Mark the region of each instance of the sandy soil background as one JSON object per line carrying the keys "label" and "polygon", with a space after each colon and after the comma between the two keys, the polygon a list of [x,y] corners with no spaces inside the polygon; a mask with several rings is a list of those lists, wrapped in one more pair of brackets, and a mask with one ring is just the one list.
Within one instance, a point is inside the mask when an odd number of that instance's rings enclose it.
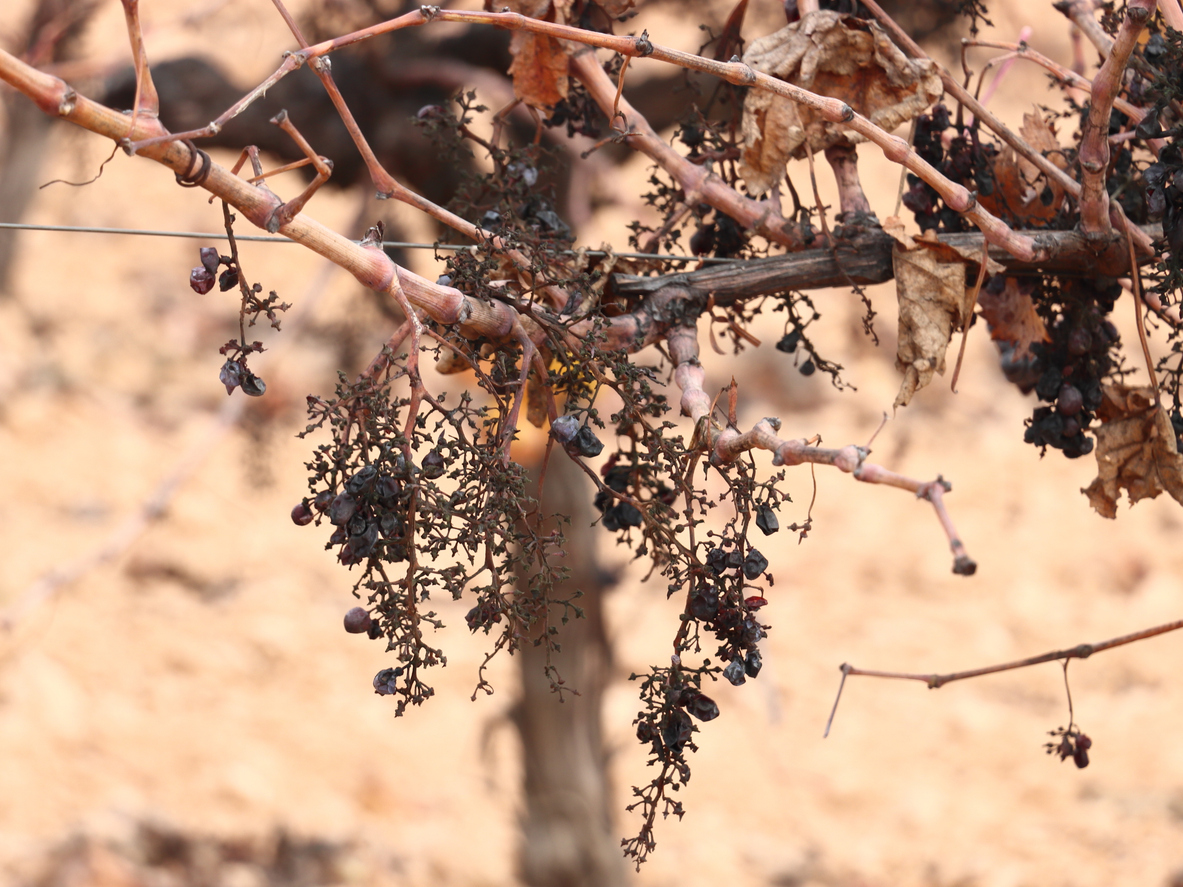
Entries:
{"label": "sandy soil background", "polygon": [[[274,845],[278,829],[326,862],[324,883],[503,885],[512,882],[519,790],[516,738],[505,716],[515,693],[511,662],[494,665],[495,696],[469,702],[483,645],[463,628],[464,603],[439,602],[449,660],[430,704],[397,721],[369,681],[388,662],[380,647],[340,630],[351,584],[314,529],[293,527],[287,512],[304,492],[303,395],[330,390],[338,366],[356,367],[379,348],[390,326],[356,284],[295,245],[243,245],[246,271],[304,311],[298,332],[260,335],[273,350],[257,363],[270,388],[231,432],[217,433],[226,398],[218,382],[219,344],[237,332],[230,296],[195,296],[186,285],[199,241],[25,232],[14,296],[0,301],[0,604],[16,625],[0,634],[0,873],[6,883],[32,883],[72,836],[91,835],[89,883],[127,884],[115,847],[144,819],[239,846]],[[814,533],[800,546],[784,532],[767,548],[775,575],[762,677],[742,688],[717,687],[722,717],[702,730],[683,821],[661,824],[658,851],[636,880],[641,885],[1163,885],[1183,882],[1183,647],[1175,634],[1109,652],[1070,668],[1077,720],[1095,741],[1087,771],[1044,755],[1046,732],[1068,722],[1061,671],[1055,663],[929,691],[914,683],[850,679],[830,739],[821,738],[843,661],[869,668],[951,672],[1111,637],[1180,617],[1183,511],[1166,497],[1103,521],[1078,492],[1096,473],[1091,457],[1073,463],[1022,444],[1022,421],[1033,405],[1003,381],[983,335],[972,338],[958,396],[942,381],[922,393],[876,439],[876,461],[908,474],[952,479],[951,511],[980,569],[971,580],[951,575],[945,542],[929,508],[898,492],[819,470]],[[767,343],[738,361],[708,364],[710,385],[740,379],[744,424],[775,411],[792,435],[822,434],[828,443],[865,442],[894,397],[892,292],[876,290],[884,348],[874,350],[859,333],[855,300],[840,290],[819,295],[830,347],[859,391],[836,393],[820,375],[804,379],[771,344],[780,333],[774,320],[755,330]],[[178,190],[167,170],[119,155],[88,188],[46,187],[28,221],[216,232],[221,214],[196,192]],[[628,673],[665,654],[677,607],[632,569],[609,603],[620,678],[605,703],[624,836],[636,823],[622,812],[629,785],[648,776],[630,725],[637,704]],[[269,5],[228,5],[188,28],[180,20],[203,3],[147,4],[153,59],[200,47],[252,77],[265,73],[289,42]],[[28,595],[40,578],[105,544],[191,454],[204,454],[157,522],[123,554],[43,600]],[[1032,23],[1036,48],[1067,60],[1067,27],[1050,9],[1014,3],[993,16],[1004,39]],[[42,178],[88,179],[111,148],[62,126]],[[618,237],[619,223],[644,212],[630,183],[586,232],[587,243]],[[1016,70],[996,103],[1014,121],[1044,89],[1042,75]],[[88,40],[93,57],[117,57],[125,47],[118,4],[107,5]],[[322,193],[310,214],[356,238],[357,196]],[[893,200],[898,173],[864,151],[864,174],[877,207]],[[661,22],[654,39],[685,48],[699,45],[690,22]],[[789,481],[794,500],[781,522],[803,519],[812,489],[803,469]],[[747,33],[765,34],[779,4],[768,4]],[[244,862],[224,884],[261,883]],[[640,181],[647,165],[636,161],[620,181]],[[19,21],[19,4],[5,7],[0,26]],[[604,532],[602,558],[619,562]]]}

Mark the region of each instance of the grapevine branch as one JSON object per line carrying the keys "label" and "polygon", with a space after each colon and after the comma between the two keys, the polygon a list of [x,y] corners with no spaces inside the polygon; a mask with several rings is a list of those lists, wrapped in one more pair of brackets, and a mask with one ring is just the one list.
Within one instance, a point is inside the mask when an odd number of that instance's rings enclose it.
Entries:
{"label": "grapevine branch", "polygon": [[693,327],[683,325],[674,328],[666,335],[666,343],[675,366],[674,381],[682,392],[681,410],[696,423],[695,441],[707,452],[712,463],[718,465],[732,462],[751,449],[762,449],[773,453],[773,465],[798,465],[806,463],[831,465],[865,483],[884,484],[907,490],[931,503],[949,540],[955,558],[953,571],[960,575],[973,575],[977,565],[968,555],[943,503],[943,494],[951,490],[951,485],[940,477],[928,482],[912,479],[866,461],[871,451],[869,447],[850,445],[838,449],[813,446],[801,439],[787,440],[778,437],[781,421],[770,418],[761,419],[751,430],[742,433],[731,424],[722,429],[713,418],[713,403],[703,387],[705,372],[698,358],[699,348]]}
{"label": "grapevine branch", "polygon": [[931,689],[937,689],[951,682],[1027,667],[1052,661],[1090,658],[1093,654],[1167,633],[1183,628],[1183,619],[1093,644],[1084,643],[1068,649],[1055,651],[1019,660],[966,671],[944,674],[921,674],[859,669],[844,662],[840,667],[842,677],[836,698],[824,734],[828,736],[847,676],[861,676],[922,681]]}
{"label": "grapevine branch", "polygon": [[[1091,94],[1093,87],[1093,82],[1078,73],[1059,64],[1023,42],[1017,43],[1009,43],[971,39],[962,39],[963,60],[966,49],[973,47],[992,48],[1006,50],[1006,55],[992,59],[987,63],[986,67],[1016,59],[1026,59],[1039,65],[1048,71],[1065,87],[1079,90]],[[1146,116],[1149,111],[1135,105],[1119,95],[1113,97],[1113,107],[1127,116],[1134,125],[1140,123]],[[1161,139],[1148,139],[1147,143],[1157,156],[1165,142]]]}
{"label": "grapevine branch", "polygon": [[1130,0],[1126,13],[1112,49],[1093,82],[1089,112],[1082,126],[1079,156],[1082,178],[1080,200],[1081,228],[1090,239],[1105,239],[1111,235],[1110,202],[1106,184],[1110,155],[1108,136],[1110,117],[1114,101],[1123,84],[1123,75],[1135,44],[1157,4],[1157,0]]}

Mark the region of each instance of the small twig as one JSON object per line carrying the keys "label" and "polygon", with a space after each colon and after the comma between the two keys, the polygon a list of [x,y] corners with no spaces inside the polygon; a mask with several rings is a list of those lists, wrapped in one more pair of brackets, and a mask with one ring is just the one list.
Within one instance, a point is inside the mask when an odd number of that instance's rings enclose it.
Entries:
{"label": "small twig", "polygon": [[957,359],[951,381],[951,390],[955,395],[957,392],[957,385],[966,349],[970,327],[972,323],[977,302],[986,274],[989,259],[987,242],[983,241],[983,254],[963,324],[962,337]]}
{"label": "small twig", "polygon": [[1136,320],[1140,343],[1146,363],[1146,368],[1154,395],[1154,403],[1156,407],[1160,404],[1161,398],[1153,361],[1149,348],[1143,313],[1143,304],[1140,272],[1132,239],[1127,235],[1127,241],[1131,265],[1131,280]]}
{"label": "small twig", "polygon": [[836,713],[845,683],[846,677],[851,672],[851,667],[844,663],[840,668],[842,675],[839,688],[823,734],[823,738],[828,738]]}
{"label": "small twig", "polygon": [[1069,732],[1074,724],[1074,709],[1068,677],[1068,668],[1072,658],[1066,658],[1062,661],[1063,675],[1066,693],[1069,711],[1069,725],[1067,729]]}

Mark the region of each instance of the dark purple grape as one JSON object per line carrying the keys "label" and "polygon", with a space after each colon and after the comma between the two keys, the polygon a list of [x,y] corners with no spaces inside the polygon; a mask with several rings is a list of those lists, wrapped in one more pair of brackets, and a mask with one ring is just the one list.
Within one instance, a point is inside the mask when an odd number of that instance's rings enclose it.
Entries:
{"label": "dark purple grape", "polygon": [[605,485],[617,493],[625,493],[628,489],[632,473],[631,466],[617,466],[611,467],[604,479]]}
{"label": "dark purple grape", "polygon": [[400,452],[394,456],[391,468],[391,473],[392,477],[398,480],[406,480],[409,476],[409,472],[406,459],[403,453]]}
{"label": "dark purple grape", "polygon": [[327,510],[334,497],[332,490],[324,490],[317,494],[313,502],[315,509],[319,512],[323,512]]}
{"label": "dark purple grape", "polygon": [[1070,417],[1064,420],[1061,432],[1061,436],[1067,438],[1071,438],[1076,436],[1080,432],[1081,428],[1079,420],[1075,417]]}
{"label": "dark purple grape", "polygon": [[355,514],[350,520],[347,526],[350,535],[360,535],[364,533],[367,526],[366,519],[360,514]]}
{"label": "dark purple grape", "polygon": [[689,714],[702,721],[709,721],[718,717],[720,712],[716,703],[704,694],[693,690],[683,691],[682,704]]}
{"label": "dark purple grape", "polygon": [[220,292],[226,292],[238,285],[239,281],[239,273],[236,267],[231,266],[224,270],[219,277],[218,281]]}
{"label": "dark purple grape", "polygon": [[367,631],[367,636],[372,640],[376,640],[382,636],[382,629],[380,624],[376,620],[372,620]]}
{"label": "dark purple grape", "polygon": [[800,374],[807,377],[813,375],[816,370],[816,367],[812,361],[807,359],[798,367]]}
{"label": "dark purple grape", "polygon": [[605,511],[600,523],[603,527],[611,532],[616,532],[624,527],[620,520],[620,513],[617,507],[612,507]]}
{"label": "dark purple grape", "polygon": [[719,602],[719,594],[717,589],[712,586],[702,585],[690,597],[688,603],[688,612],[694,618],[701,621],[709,621],[715,618],[718,612]]}
{"label": "dark purple grape", "polygon": [[1088,768],[1089,762],[1089,756],[1087,750],[1079,745],[1073,755],[1073,759],[1076,767],[1080,769]]}
{"label": "dark purple grape", "polygon": [[777,516],[770,506],[766,505],[760,505],[757,510],[756,523],[757,527],[761,530],[764,535],[771,535],[779,530],[779,522]]}
{"label": "dark purple grape", "polygon": [[565,445],[573,440],[578,432],[580,427],[579,419],[573,415],[564,415],[556,419],[551,425],[551,434],[556,440]]}
{"label": "dark purple grape", "polygon": [[1147,139],[1158,138],[1166,134],[1160,128],[1158,110],[1153,108],[1138,124],[1135,130],[1135,136],[1140,139]]}
{"label": "dark purple grape", "polygon": [[344,626],[346,631],[354,634],[358,634],[367,632],[371,626],[372,620],[368,612],[363,608],[359,606],[351,609],[347,612],[344,618]]}
{"label": "dark purple grape", "polygon": [[749,580],[754,580],[762,574],[768,566],[768,561],[759,551],[752,548],[743,563],[743,572],[745,577]]}
{"label": "dark purple grape", "polygon": [[386,507],[392,507],[396,505],[400,491],[399,483],[389,476],[381,476],[376,479],[374,490],[379,501]]}
{"label": "dark purple grape", "polygon": [[345,482],[345,490],[353,496],[361,496],[373,486],[377,476],[377,469],[372,465],[366,465],[357,472]]}
{"label": "dark purple grape", "polygon": [[205,294],[211,291],[216,280],[215,275],[203,267],[199,267],[192,268],[189,284],[194,291],[199,294]]}
{"label": "dark purple grape", "polygon": [[220,258],[217,249],[212,247],[203,247],[199,249],[200,260],[205,270],[211,275],[215,275],[220,263]]}
{"label": "dark purple grape", "polygon": [[333,499],[328,508],[329,519],[332,524],[338,526],[346,525],[358,510],[358,501],[347,493],[343,492]]}
{"label": "dark purple grape", "polygon": [[737,686],[743,685],[746,681],[745,663],[742,658],[736,656],[723,671],[723,677],[729,681],[732,685]]}
{"label": "dark purple grape", "polygon": [[1060,388],[1056,404],[1056,408],[1059,413],[1067,417],[1072,417],[1077,415],[1083,407],[1083,397],[1079,389],[1074,386],[1065,384]]}
{"label": "dark purple grape", "polygon": [[663,744],[671,751],[678,752],[691,738],[693,727],[689,716],[683,710],[675,710],[666,713],[662,718],[660,728]]}
{"label": "dark purple grape", "polygon": [[445,472],[445,461],[443,455],[437,450],[433,449],[424,456],[421,467],[422,475],[428,479],[436,479],[442,476]]}
{"label": "dark purple grape", "polygon": [[228,396],[237,387],[242,383],[242,365],[237,361],[227,359],[220,371],[219,380],[225,385]]}
{"label": "dark purple grape", "polygon": [[396,679],[403,673],[403,667],[384,669],[377,674],[372,682],[376,693],[380,695],[394,695],[397,691],[397,683]]}
{"label": "dark purple grape", "polygon": [[1077,327],[1070,332],[1067,341],[1067,346],[1069,354],[1078,357],[1088,353],[1092,347],[1092,336],[1088,330],[1082,327]]}
{"label": "dark purple grape", "polygon": [[260,377],[248,372],[242,379],[240,384],[243,392],[248,395],[254,397],[260,397],[264,395],[266,391],[266,384]]}
{"label": "dark purple grape", "polygon": [[723,572],[726,567],[726,554],[721,548],[714,548],[707,553],[706,560],[706,564],[714,573],[719,574]]}
{"label": "dark purple grape", "polygon": [[637,724],[636,735],[639,742],[646,743],[651,742],[659,736],[659,732],[655,724],[651,721],[646,720],[642,720]]}
{"label": "dark purple grape", "polygon": [[346,527],[341,526],[336,528],[330,538],[328,547],[342,543],[346,541],[348,534]]}
{"label": "dark purple grape", "polygon": [[377,542],[379,534],[379,529],[377,521],[372,521],[365,525],[361,532],[352,534],[348,543],[353,553],[359,561],[370,554]]}
{"label": "dark purple grape", "polygon": [[739,639],[742,646],[749,647],[754,647],[764,636],[764,632],[761,626],[754,620],[750,618],[745,618],[742,623]]}
{"label": "dark purple grape", "polygon": [[756,678],[762,669],[762,657],[758,650],[753,649],[748,652],[744,665],[746,675],[752,678]]}
{"label": "dark purple grape", "polygon": [[1043,401],[1050,402],[1056,400],[1063,382],[1060,368],[1053,366],[1047,368],[1040,377],[1035,389],[1038,397]]}
{"label": "dark purple grape", "polygon": [[643,522],[643,517],[640,511],[630,503],[625,502],[617,505],[616,510],[618,513],[618,520],[623,527],[641,527]]}
{"label": "dark purple grape", "polygon": [[359,563],[365,558],[358,550],[364,543],[360,538],[354,537],[345,542],[338,551],[338,560],[342,565],[349,566],[355,565]]}
{"label": "dark purple grape", "polygon": [[306,501],[302,501],[295,506],[291,512],[291,520],[298,526],[305,526],[312,522],[314,516],[311,509]]}
{"label": "dark purple grape", "polygon": [[570,446],[582,457],[596,457],[603,451],[603,444],[596,436],[589,426],[582,425],[572,440]]}
{"label": "dark purple grape", "polygon": [[692,254],[698,256],[704,255],[711,252],[715,248],[716,240],[716,229],[714,224],[704,224],[700,225],[690,240],[690,246]]}
{"label": "dark purple grape", "polygon": [[399,517],[395,514],[391,512],[384,512],[379,519],[379,528],[383,536],[387,538],[396,537],[402,535],[402,523]]}
{"label": "dark purple grape", "polygon": [[801,337],[801,332],[795,329],[790,332],[785,334],[776,344],[776,349],[785,353],[793,353],[799,345]]}

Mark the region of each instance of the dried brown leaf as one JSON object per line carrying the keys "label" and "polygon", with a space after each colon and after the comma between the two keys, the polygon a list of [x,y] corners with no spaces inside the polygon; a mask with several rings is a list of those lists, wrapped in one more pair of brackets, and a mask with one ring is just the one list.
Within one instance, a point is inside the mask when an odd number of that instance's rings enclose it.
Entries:
{"label": "dried brown leaf", "polygon": [[[567,97],[569,87],[568,72],[569,59],[575,47],[571,42],[518,30],[512,38],[510,49],[513,59],[509,72],[513,81],[515,96],[548,116],[554,105]],[[573,0],[508,0],[502,8],[545,21],[565,23]]]}
{"label": "dried brown leaf", "polygon": [[893,406],[907,405],[916,391],[930,383],[935,373],[944,374],[946,350],[953,331],[961,328],[971,307],[969,303],[972,287],[967,286],[967,273],[976,278],[976,264],[946,245],[926,239],[914,239],[906,234],[897,217],[891,217],[883,228],[897,240],[893,247],[893,267],[899,305],[899,340],[895,367],[905,375]]}
{"label": "dried brown leaf", "polygon": [[1183,505],[1183,458],[1178,451],[1175,432],[1165,409],[1160,405],[1155,408],[1153,390],[1148,387],[1132,388],[1117,384],[1103,386],[1103,403],[1096,413],[1102,424],[1096,431],[1098,475],[1084,492],[1093,508],[1104,517],[1115,518],[1117,501],[1122,489],[1126,490],[1131,505],[1144,498],[1155,498],[1165,490],[1179,503]]}
{"label": "dried brown leaf", "polygon": [[615,18],[624,14],[630,10],[635,4],[637,0],[597,0],[596,4],[609,16]]}
{"label": "dried brown leaf", "polygon": [[1036,311],[1031,295],[1031,288],[1015,277],[1008,277],[1001,292],[995,293],[984,287],[979,295],[978,300],[982,315],[988,323],[992,340],[1013,343],[1015,359],[1026,359],[1031,357],[1030,347],[1033,342],[1049,342],[1050,338],[1045,323]]}
{"label": "dried brown leaf", "polygon": [[[746,64],[818,94],[841,99],[888,132],[925,111],[943,92],[935,62],[907,58],[876,23],[828,11],[809,13],[778,32],[753,42],[743,57]],[[752,194],[762,195],[780,182],[788,159],[804,157],[807,132],[812,150],[818,152],[840,141],[861,142],[863,137],[826,121],[811,110],[767,91],[752,89],[745,98],[743,126],[744,146],[740,172]]]}
{"label": "dried brown leaf", "polygon": [[[1057,182],[1050,182],[1026,157],[1018,157],[1010,147],[1004,147],[993,163],[994,191],[989,195],[980,194],[979,198],[984,208],[997,215],[1012,220],[1019,227],[1041,227],[1052,221],[1063,204],[1064,190]],[[1067,163],[1052,126],[1039,112],[1026,114],[1020,132],[1025,141],[1061,169],[1067,169]]]}

